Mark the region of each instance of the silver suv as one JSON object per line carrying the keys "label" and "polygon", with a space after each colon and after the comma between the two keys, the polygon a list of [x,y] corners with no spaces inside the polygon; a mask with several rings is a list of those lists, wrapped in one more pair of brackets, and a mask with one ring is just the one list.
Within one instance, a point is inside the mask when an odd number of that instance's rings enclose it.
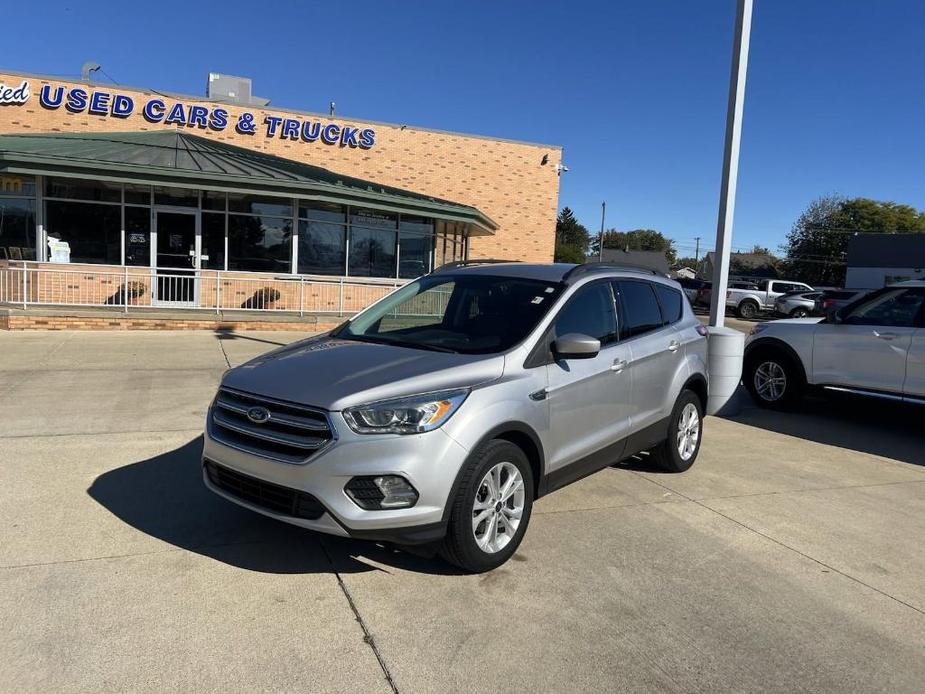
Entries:
{"label": "silver suv", "polygon": [[485,571],[503,564],[520,546],[535,499],[634,454],[647,450],[653,462],[666,471],[682,472],[695,462],[701,441],[701,424],[707,396],[706,334],[677,283],[641,270],[603,265],[493,263],[482,261],[446,266],[397,290],[329,333],[274,350],[226,373],[208,414],[203,455],[205,484],[233,502],[277,519],[322,532],[401,545],[432,545],[449,561],[469,571]]}

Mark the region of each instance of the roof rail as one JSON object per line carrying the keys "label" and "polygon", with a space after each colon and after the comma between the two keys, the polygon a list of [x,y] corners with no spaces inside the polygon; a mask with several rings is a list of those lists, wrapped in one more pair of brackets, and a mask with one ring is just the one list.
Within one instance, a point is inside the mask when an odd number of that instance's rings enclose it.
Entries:
{"label": "roof rail", "polygon": [[571,268],[563,277],[561,281],[565,283],[578,277],[598,270],[605,271],[614,271],[612,270],[651,274],[657,276],[663,276],[659,272],[651,268],[639,265],[604,262],[587,262]]}
{"label": "roof rail", "polygon": [[431,274],[435,274],[449,271],[457,268],[466,267],[472,265],[484,265],[510,263],[517,263],[518,261],[503,259],[471,259],[469,260],[456,261],[444,264],[433,270]]}

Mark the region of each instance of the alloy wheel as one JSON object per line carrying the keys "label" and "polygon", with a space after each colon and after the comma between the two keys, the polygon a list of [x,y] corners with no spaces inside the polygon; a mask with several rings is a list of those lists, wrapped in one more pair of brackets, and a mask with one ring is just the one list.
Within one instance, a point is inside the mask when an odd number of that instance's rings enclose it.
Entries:
{"label": "alloy wheel", "polygon": [[787,378],[786,373],[781,365],[772,361],[767,361],[759,365],[754,374],[753,379],[755,390],[762,399],[768,402],[776,402],[784,395],[787,385]]}
{"label": "alloy wheel", "polygon": [[697,409],[694,404],[689,402],[684,407],[680,415],[678,424],[677,441],[678,452],[682,460],[686,461],[689,460],[696,450],[700,434],[700,428],[701,420]]}
{"label": "alloy wheel", "polygon": [[513,538],[521,522],[525,503],[525,489],[522,474],[516,466],[508,461],[496,464],[488,470],[478,486],[472,510],[472,531],[478,547],[485,553],[492,554],[502,550]]}

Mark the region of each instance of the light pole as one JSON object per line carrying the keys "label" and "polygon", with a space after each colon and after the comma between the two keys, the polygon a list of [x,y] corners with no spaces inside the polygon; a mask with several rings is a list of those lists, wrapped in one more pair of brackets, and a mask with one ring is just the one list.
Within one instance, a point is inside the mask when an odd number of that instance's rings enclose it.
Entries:
{"label": "light pole", "polygon": [[734,211],[748,58],[753,0],[738,0],[727,113],[723,168],[718,218],[710,312],[710,326],[720,327],[724,326],[726,289],[728,281]]}
{"label": "light pole", "polygon": [[602,201],[602,210],[601,223],[599,237],[599,256],[598,260],[602,261],[603,250],[604,228],[605,219],[606,201]]}

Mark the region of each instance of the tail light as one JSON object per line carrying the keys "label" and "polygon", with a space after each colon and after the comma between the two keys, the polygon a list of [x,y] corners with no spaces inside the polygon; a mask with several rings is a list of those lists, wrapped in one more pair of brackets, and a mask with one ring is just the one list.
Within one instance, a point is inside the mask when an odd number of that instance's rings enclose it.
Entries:
{"label": "tail light", "polygon": [[823,299],[822,306],[823,309],[827,309],[833,306],[835,302],[835,300],[830,298]]}

